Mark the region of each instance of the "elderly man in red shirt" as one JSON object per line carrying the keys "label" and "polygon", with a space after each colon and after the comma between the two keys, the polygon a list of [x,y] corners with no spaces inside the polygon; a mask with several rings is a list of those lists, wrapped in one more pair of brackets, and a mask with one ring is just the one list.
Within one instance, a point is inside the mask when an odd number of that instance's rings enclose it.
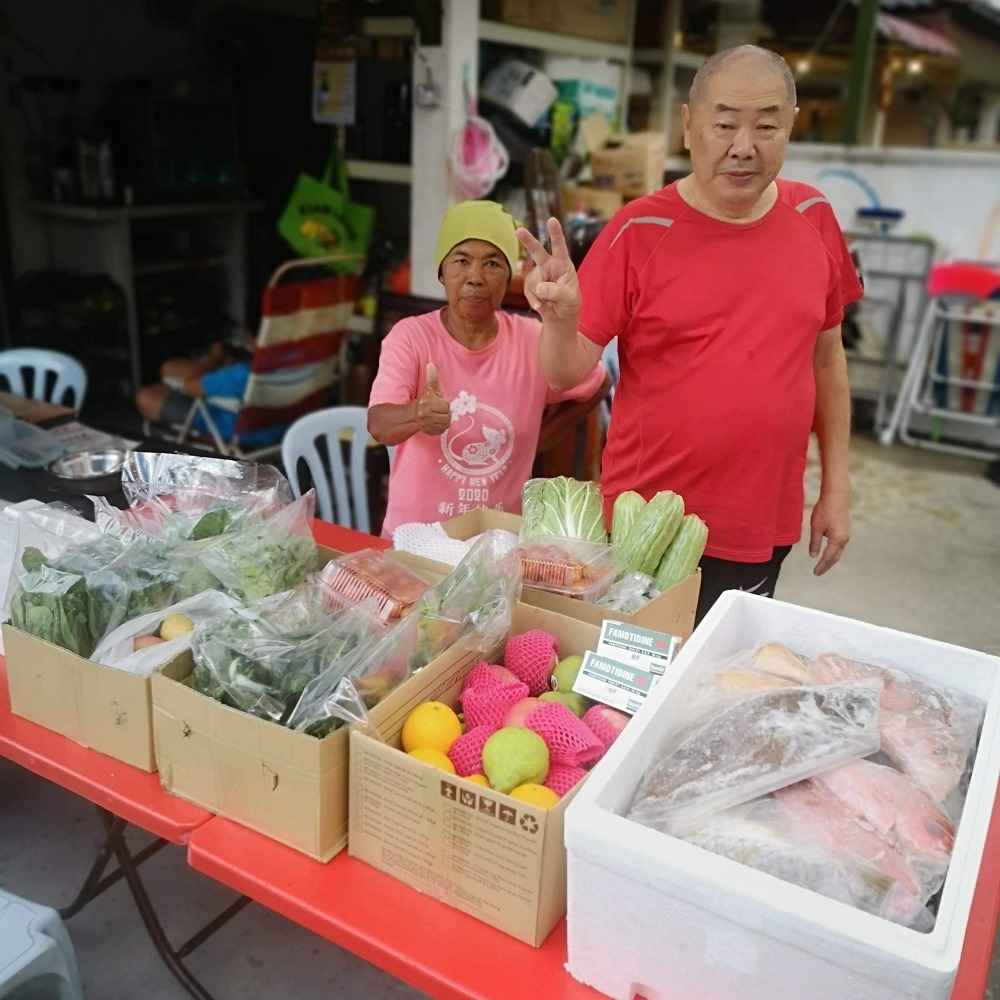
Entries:
{"label": "elderly man in red shirt", "polygon": [[817,189],[778,178],[797,110],[793,75],[779,55],[753,46],[741,46],[713,55],[698,71],[682,113],[685,143],[691,154],[692,173],[655,193],[630,202],[610,221],[575,274],[558,222],[550,220],[551,255],[524,229],[518,233],[534,264],[525,281],[526,296],[544,320],[540,346],[542,369],[550,385],[570,386],[592,368],[605,346],[617,336],[621,369],[601,478],[607,514],[619,493],[632,488],[648,499],[659,490],[674,489],[709,526],[698,620],[725,589],[741,589],[772,596],[782,561],[801,536],[806,456],[811,429],[817,433],[822,465],[821,492],[811,516],[810,554],[818,559],[813,572],[823,574],[840,559],[850,533],[848,457],[850,397],[840,326],[845,306],[863,294],[831,206]]}

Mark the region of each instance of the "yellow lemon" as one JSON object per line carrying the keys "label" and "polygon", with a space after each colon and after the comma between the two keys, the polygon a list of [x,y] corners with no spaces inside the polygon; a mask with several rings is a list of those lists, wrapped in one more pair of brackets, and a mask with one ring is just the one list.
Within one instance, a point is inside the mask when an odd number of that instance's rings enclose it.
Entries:
{"label": "yellow lemon", "polygon": [[409,751],[408,755],[423,762],[446,772],[454,774],[455,770],[451,760],[441,751],[431,748],[420,748]]}
{"label": "yellow lemon", "polygon": [[466,780],[478,785],[485,787],[490,787],[488,781],[484,775],[480,774],[474,774],[472,775],[466,776]]}
{"label": "yellow lemon", "polygon": [[417,749],[431,748],[446,753],[454,742],[462,733],[461,723],[453,710],[442,702],[430,701],[422,704],[413,710],[404,723],[401,736],[403,749],[407,752]]}
{"label": "yellow lemon", "polygon": [[547,787],[536,783],[525,783],[515,788],[509,793],[511,797],[542,809],[550,809],[559,802],[559,795]]}

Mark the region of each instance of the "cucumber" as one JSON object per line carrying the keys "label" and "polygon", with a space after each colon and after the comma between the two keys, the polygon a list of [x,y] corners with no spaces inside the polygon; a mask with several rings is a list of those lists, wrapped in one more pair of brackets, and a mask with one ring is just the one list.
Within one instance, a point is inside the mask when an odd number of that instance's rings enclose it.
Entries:
{"label": "cucumber", "polygon": [[634,571],[644,573],[649,576],[654,575],[662,557],[679,529],[684,513],[683,499],[671,491],[661,491],[638,513],[624,540],[617,551],[621,568],[624,572]]}
{"label": "cucumber", "polygon": [[613,509],[611,536],[611,544],[617,548],[623,543],[638,514],[645,508],[646,502],[642,496],[636,492],[630,490],[622,493],[616,498]]}

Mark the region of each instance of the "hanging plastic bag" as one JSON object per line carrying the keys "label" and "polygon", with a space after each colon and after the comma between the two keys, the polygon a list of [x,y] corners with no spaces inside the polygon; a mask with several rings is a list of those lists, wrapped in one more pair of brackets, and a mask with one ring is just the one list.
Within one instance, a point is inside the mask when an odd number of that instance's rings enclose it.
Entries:
{"label": "hanging plastic bag", "polygon": [[250,518],[244,527],[224,534],[206,544],[199,556],[202,565],[215,576],[225,590],[246,604],[252,604],[270,595],[288,590],[303,582],[317,567],[318,551],[311,529],[315,506],[315,494],[311,489],[297,500],[265,518]]}
{"label": "hanging plastic bag", "polygon": [[[125,622],[102,639],[91,657],[94,661],[139,676],[148,676],[191,646],[194,628],[203,621],[219,618],[240,607],[235,599],[219,591],[207,591],[181,601],[159,611],[154,611]],[[173,617],[188,620],[192,630],[172,638],[165,638],[161,631],[168,619]],[[160,641],[145,645],[151,639]]]}

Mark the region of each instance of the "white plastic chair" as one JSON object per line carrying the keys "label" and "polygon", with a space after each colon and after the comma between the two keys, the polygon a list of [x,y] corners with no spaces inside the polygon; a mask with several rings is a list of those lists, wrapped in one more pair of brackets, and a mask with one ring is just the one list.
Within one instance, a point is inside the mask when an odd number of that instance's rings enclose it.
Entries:
{"label": "white plastic chair", "polygon": [[[367,408],[355,406],[341,406],[320,410],[300,418],[287,431],[282,442],[282,457],[286,474],[296,497],[301,495],[298,467],[300,461],[305,461],[317,496],[318,514],[321,519],[353,528],[364,533],[370,532],[370,515],[367,496],[366,456],[368,447],[373,441],[367,429]],[[341,446],[346,439],[351,443],[349,474],[345,469]],[[324,441],[329,461],[329,476],[324,465],[319,445],[320,440]],[[330,479],[333,483],[333,495],[330,489]],[[348,490],[348,475],[350,480],[350,494]]]}
{"label": "white plastic chair", "polygon": [[[73,392],[73,407],[77,410],[82,409],[88,381],[84,367],[72,356],[55,351],[32,348],[16,348],[0,352],[0,372],[7,380],[12,394],[24,397],[28,396],[23,370],[28,369],[34,372],[30,398],[62,405],[67,391]],[[47,375],[51,373],[56,377],[51,395],[46,394]]]}
{"label": "white plastic chair", "polygon": [[83,1000],[83,992],[74,949],[61,919],[54,909],[30,902],[0,888],[0,997],[44,997],[50,1000]]}

